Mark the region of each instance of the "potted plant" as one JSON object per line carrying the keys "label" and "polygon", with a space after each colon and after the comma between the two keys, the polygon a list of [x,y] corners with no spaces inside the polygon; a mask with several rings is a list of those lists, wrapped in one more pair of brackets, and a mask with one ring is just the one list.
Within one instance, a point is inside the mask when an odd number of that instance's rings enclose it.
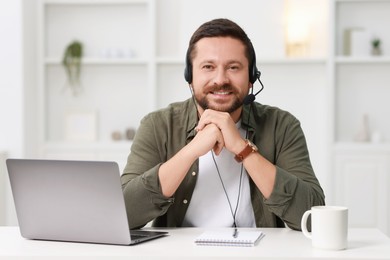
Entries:
{"label": "potted plant", "polygon": [[69,87],[70,87],[73,93],[73,95],[77,95],[81,90],[80,78],[81,70],[81,61],[83,54],[83,46],[81,42],[77,41],[73,41],[66,47],[63,58],[62,63],[65,68],[67,74]]}

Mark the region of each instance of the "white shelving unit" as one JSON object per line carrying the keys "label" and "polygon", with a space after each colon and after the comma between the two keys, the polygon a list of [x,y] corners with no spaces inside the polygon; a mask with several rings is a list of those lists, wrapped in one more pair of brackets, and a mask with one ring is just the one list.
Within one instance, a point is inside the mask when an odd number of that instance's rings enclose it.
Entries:
{"label": "white shelving unit", "polygon": [[[82,0],[78,1],[60,0],[40,0],[39,5],[38,39],[39,89],[39,96],[40,156],[48,158],[75,159],[97,159],[118,161],[123,169],[132,142],[124,138],[127,128],[136,129],[140,120],[146,111],[151,111],[156,108],[155,83],[155,0]],[[70,90],[62,63],[62,59],[66,46],[75,40],[80,41],[83,45],[81,80],[82,92],[75,97]],[[124,140],[113,141],[112,136],[113,131],[122,134]],[[84,123],[83,119],[90,119],[89,125]]]}
{"label": "white shelving unit", "polygon": [[[389,188],[390,184],[390,122],[386,117],[386,111],[390,110],[388,99],[390,95],[390,80],[388,72],[390,71],[390,36],[388,29],[390,22],[389,12],[390,8],[390,0],[335,0],[331,2],[332,24],[331,68],[333,123],[333,144],[332,154],[333,176],[331,181],[334,185],[333,202],[337,204],[344,204],[350,208],[350,225],[356,227],[377,227],[387,234],[390,234],[389,206],[390,198]],[[355,140],[358,133],[361,129],[363,118],[366,114],[368,120],[369,140],[361,142]],[[379,56],[373,56],[370,52],[370,42],[373,37],[381,38],[383,54]],[[357,35],[351,37],[353,53],[346,53],[344,32],[352,28],[359,30]]]}
{"label": "white shelving unit", "polygon": [[[387,32],[390,22],[390,0],[348,0],[296,1],[308,8],[307,14],[313,13],[309,55],[304,58],[287,58],[285,52],[284,0],[273,0],[271,6],[267,0],[245,0],[241,1],[207,0],[187,1],[169,0],[38,0],[38,27],[38,110],[39,140],[37,150],[40,157],[67,159],[116,160],[123,169],[132,141],[113,141],[111,135],[115,130],[123,134],[127,128],[137,128],[140,120],[146,113],[166,106],[170,103],[188,98],[191,94],[183,77],[185,54],[191,33],[203,22],[218,17],[229,17],[245,29],[252,41],[256,50],[258,67],[262,73],[262,80],[266,89],[256,98],[259,102],[280,107],[293,113],[300,120],[306,136],[314,168],[326,194],[328,204],[344,204],[350,207],[352,216],[351,223],[355,226],[379,227],[388,234],[390,225],[386,219],[377,217],[382,214],[389,216],[389,187],[390,122],[383,115],[390,110],[388,99],[390,93],[388,72],[390,68],[390,36]],[[75,97],[65,87],[66,75],[61,63],[63,52],[67,44],[76,39],[84,43],[85,53],[82,63],[82,93]],[[344,31],[348,28],[363,28],[382,39],[383,55],[372,57],[367,49],[367,55],[344,55]],[[75,113],[86,114],[90,117],[95,117],[94,138],[84,141],[70,141],[66,121]],[[364,114],[368,114],[371,131],[380,133],[384,142],[378,144],[353,142],[357,132]],[[371,179],[364,175],[364,170],[354,174],[360,166],[373,175]],[[376,201],[374,206],[360,207],[369,200]],[[242,12],[236,12],[245,5],[252,7]],[[320,16],[329,12],[328,16],[321,21]],[[362,189],[368,193],[361,197]],[[368,210],[371,214],[360,214]],[[372,186],[365,190],[365,184]]]}
{"label": "white shelving unit", "polygon": [[[246,1],[259,7],[249,10],[253,15],[243,16],[235,13],[240,3],[222,1],[227,9],[216,11],[212,9],[205,11],[204,6],[210,7],[209,1],[185,2],[174,0],[159,1],[151,0],[39,0],[38,38],[39,90],[39,156],[49,158],[107,159],[111,158],[124,164],[131,145],[131,141],[112,141],[111,132],[118,131],[123,134],[127,128],[137,128],[140,120],[146,113],[165,106],[171,102],[187,99],[191,95],[183,76],[185,53],[190,35],[195,28],[205,21],[214,18],[228,16],[244,27],[254,42],[257,53],[258,66],[263,73],[262,81],[266,84],[266,89],[259,98],[261,102],[282,107],[295,113],[309,130],[307,136],[312,142],[313,157],[319,159],[315,162],[318,166],[325,151],[318,143],[320,132],[317,127],[323,125],[316,117],[314,111],[325,112],[324,104],[316,104],[312,114],[306,114],[305,109],[308,104],[318,102],[306,101],[297,103],[290,98],[298,98],[307,85],[316,85],[316,89],[309,90],[315,95],[317,90],[324,94],[327,86],[326,75],[327,63],[324,52],[312,57],[286,59],[283,42],[284,26],[272,17],[283,16],[283,0],[275,1],[273,10],[262,9],[266,1]],[[82,60],[82,74],[81,79],[83,92],[75,97],[64,86],[66,82],[66,74],[61,62],[65,46],[74,40],[80,40],[84,45],[85,54]],[[65,123],[76,114],[86,115],[96,126],[92,134],[94,137],[87,140],[69,140],[69,127]],[[258,19],[259,14],[276,28],[269,34],[269,25]],[[281,80],[279,72],[293,74],[290,80]],[[304,79],[300,76],[305,69],[313,71],[312,75]],[[291,93],[291,84],[304,87],[295,88]],[[266,39],[258,38],[262,34],[267,35]],[[131,52],[131,56],[125,56],[126,51]],[[319,122],[312,125],[311,120]],[[196,7],[203,12],[196,12]],[[88,132],[91,127],[85,127]],[[326,171],[319,169],[319,173]]]}
{"label": "white shelving unit", "polygon": [[[390,95],[388,72],[390,65],[390,36],[388,33],[388,27],[390,24],[390,19],[388,13],[390,9],[390,1],[386,0],[353,1],[349,0],[336,0],[334,6],[334,60],[335,109],[337,112],[335,120],[336,125],[334,138],[336,142],[351,142],[360,126],[363,115],[368,115],[371,131],[380,133],[385,141],[390,142],[390,123],[383,119],[383,112],[390,109],[387,99]],[[344,55],[344,34],[346,30],[352,28],[359,30],[357,36],[350,38],[356,40],[350,44],[356,48],[355,54]],[[381,41],[383,55],[379,56],[372,56],[370,53],[370,40],[377,36]],[[366,40],[366,44],[361,44],[361,39]],[[362,50],[362,46],[368,48]]]}

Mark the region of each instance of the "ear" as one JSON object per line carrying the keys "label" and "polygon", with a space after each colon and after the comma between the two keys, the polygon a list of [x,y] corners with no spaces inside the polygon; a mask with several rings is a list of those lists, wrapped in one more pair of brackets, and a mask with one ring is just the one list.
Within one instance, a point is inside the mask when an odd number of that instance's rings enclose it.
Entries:
{"label": "ear", "polygon": [[253,83],[249,82],[248,85],[248,95],[250,91],[253,93]]}
{"label": "ear", "polygon": [[192,95],[194,95],[194,91],[193,87],[191,83],[189,83],[188,86]]}

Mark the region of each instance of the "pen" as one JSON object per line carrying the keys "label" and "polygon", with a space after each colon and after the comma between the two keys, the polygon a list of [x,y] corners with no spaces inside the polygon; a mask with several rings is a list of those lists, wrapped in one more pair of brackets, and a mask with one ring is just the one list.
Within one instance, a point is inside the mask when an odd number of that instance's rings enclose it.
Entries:
{"label": "pen", "polygon": [[234,228],[233,237],[236,238],[238,237],[238,229],[236,228]]}

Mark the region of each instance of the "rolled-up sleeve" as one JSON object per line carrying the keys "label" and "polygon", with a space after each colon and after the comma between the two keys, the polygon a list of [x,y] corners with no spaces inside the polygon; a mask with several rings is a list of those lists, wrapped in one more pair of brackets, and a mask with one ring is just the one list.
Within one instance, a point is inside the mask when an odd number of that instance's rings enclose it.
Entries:
{"label": "rolled-up sleeve", "polygon": [[157,217],[165,214],[169,207],[173,202],[173,198],[168,198],[163,195],[160,186],[158,174],[158,170],[162,163],[161,156],[159,149],[155,140],[158,136],[155,130],[151,116],[147,116],[142,120],[133,143],[128,159],[127,164],[121,177],[122,187],[127,211],[128,221],[131,228],[137,228],[145,225]]}
{"label": "rolled-up sleeve", "polygon": [[309,153],[304,135],[299,122],[296,118],[287,114],[288,118],[282,118],[288,122],[284,122],[285,127],[279,127],[276,131],[277,134],[274,140],[276,140],[275,150],[273,151],[274,163],[276,166],[276,177],[273,191],[270,197],[266,201],[264,198],[264,203],[270,208],[268,209],[280,218],[291,228],[297,230],[301,229],[300,224],[301,218],[304,212],[315,205],[322,205],[325,203],[323,191],[314,173],[309,157]]}

